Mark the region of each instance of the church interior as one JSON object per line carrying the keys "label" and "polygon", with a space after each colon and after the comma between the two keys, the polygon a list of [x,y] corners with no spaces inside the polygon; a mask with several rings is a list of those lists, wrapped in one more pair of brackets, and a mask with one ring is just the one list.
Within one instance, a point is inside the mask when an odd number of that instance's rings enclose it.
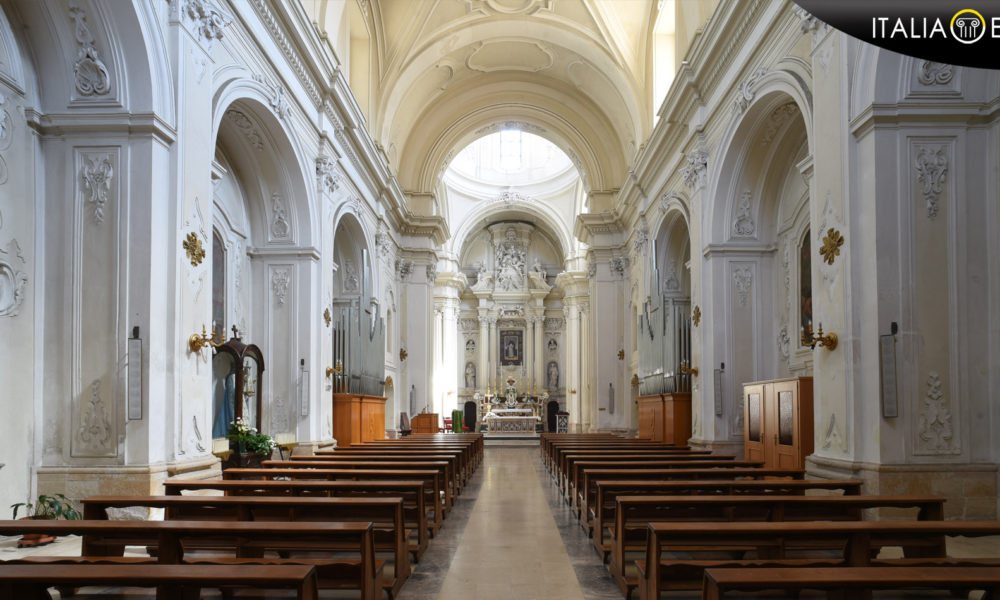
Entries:
{"label": "church interior", "polygon": [[[791,493],[859,495],[844,521],[907,522],[905,508],[920,507],[912,556],[933,557],[941,533],[969,536],[947,556],[1000,557],[1000,360],[1000,72],[934,62],[891,52],[847,35],[786,0],[0,0],[0,439],[0,508],[61,497],[92,519],[94,506],[131,507],[117,496],[150,497],[149,513],[186,514],[166,497],[214,481],[241,478],[228,469],[350,469],[348,453],[372,469],[354,487],[428,503],[410,549],[359,586],[361,597],[438,598],[658,598],[673,570],[656,560],[657,518],[642,520],[641,541],[616,543],[614,485],[606,488],[591,468],[668,469],[772,469]],[[30,521],[0,521],[0,597],[22,531],[61,526],[84,537],[76,558],[114,547],[113,534]],[[527,583],[487,573],[474,582],[460,578],[486,557],[497,564],[524,560]],[[334,489],[298,490],[294,471],[268,482],[286,496],[335,495]],[[973,574],[965,588],[1000,590],[996,561]],[[423,493],[391,486],[419,463]],[[696,494],[667,484],[663,474],[656,495]]]}

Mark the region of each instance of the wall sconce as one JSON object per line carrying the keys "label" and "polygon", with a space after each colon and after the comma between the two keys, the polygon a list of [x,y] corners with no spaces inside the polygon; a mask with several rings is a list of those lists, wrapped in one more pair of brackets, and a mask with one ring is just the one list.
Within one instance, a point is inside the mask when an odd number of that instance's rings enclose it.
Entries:
{"label": "wall sconce", "polygon": [[690,360],[685,360],[681,362],[679,369],[679,373],[685,375],[691,375],[697,377],[700,370],[696,367],[690,367]]}
{"label": "wall sconce", "polygon": [[813,350],[817,345],[825,347],[831,351],[837,348],[838,340],[836,334],[829,332],[824,335],[822,325],[823,324],[819,323],[817,334],[815,336],[811,328],[803,328],[801,342],[803,346],[808,346]]}
{"label": "wall sconce", "polygon": [[335,367],[327,367],[325,372],[327,379],[333,375],[339,375],[343,373],[343,368],[342,361],[338,360]]}
{"label": "wall sconce", "polygon": [[189,351],[192,353],[198,353],[205,346],[215,347],[221,346],[223,342],[215,342],[216,330],[214,324],[213,327],[211,336],[207,335],[206,327],[203,324],[202,332],[200,335],[196,333],[191,335],[189,338]]}
{"label": "wall sconce", "polygon": [[625,352],[624,349],[619,349],[618,354],[618,359],[620,360],[624,360],[625,356]]}

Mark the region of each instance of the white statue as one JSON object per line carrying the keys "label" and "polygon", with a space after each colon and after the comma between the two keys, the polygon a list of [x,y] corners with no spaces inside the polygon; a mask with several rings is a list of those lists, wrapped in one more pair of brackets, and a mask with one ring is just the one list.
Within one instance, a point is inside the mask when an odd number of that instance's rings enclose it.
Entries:
{"label": "white statue", "polygon": [[472,389],[476,388],[476,369],[474,364],[471,361],[467,363],[465,370],[465,387],[468,389]]}

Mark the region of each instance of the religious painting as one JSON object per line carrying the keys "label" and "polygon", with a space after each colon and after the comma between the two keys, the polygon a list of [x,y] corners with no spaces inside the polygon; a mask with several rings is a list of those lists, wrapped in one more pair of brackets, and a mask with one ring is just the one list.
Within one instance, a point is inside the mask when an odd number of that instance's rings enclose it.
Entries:
{"label": "religious painting", "polygon": [[515,365],[522,365],[523,357],[523,330],[502,330],[500,333],[500,363],[502,366]]}

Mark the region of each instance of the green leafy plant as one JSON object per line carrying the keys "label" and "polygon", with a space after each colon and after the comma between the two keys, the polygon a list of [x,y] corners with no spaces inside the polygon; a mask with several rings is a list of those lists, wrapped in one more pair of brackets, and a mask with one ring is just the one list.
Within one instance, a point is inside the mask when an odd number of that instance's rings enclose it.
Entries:
{"label": "green leafy plant", "polygon": [[63,494],[50,495],[39,495],[36,502],[17,503],[11,505],[13,512],[12,518],[17,519],[19,509],[23,507],[30,518],[43,519],[60,519],[73,520],[82,519],[82,515],[73,506],[70,500]]}
{"label": "green leafy plant", "polygon": [[259,432],[245,420],[241,417],[229,424],[227,431],[226,438],[230,440],[231,444],[238,452],[269,456],[277,445],[275,441],[271,436]]}

